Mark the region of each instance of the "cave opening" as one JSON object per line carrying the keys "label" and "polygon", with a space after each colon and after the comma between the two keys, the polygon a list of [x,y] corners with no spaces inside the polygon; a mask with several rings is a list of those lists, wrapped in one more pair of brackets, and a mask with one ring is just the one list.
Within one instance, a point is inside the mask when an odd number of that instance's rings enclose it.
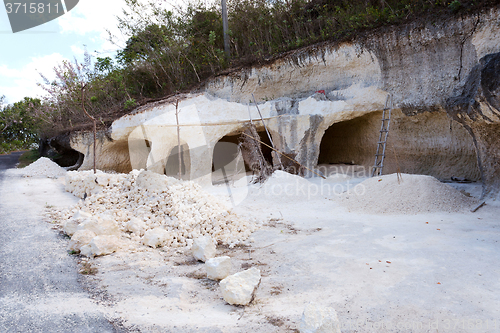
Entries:
{"label": "cave opening", "polygon": [[320,146],[320,151],[318,159],[318,167],[321,172],[327,176],[337,173],[347,174],[351,176],[355,174],[361,176],[369,176],[374,159],[380,124],[375,121],[381,117],[381,112],[373,112],[375,113],[336,123],[330,126],[324,133]]}
{"label": "cave opening", "polygon": [[[425,112],[410,117],[397,110],[393,110],[384,161],[383,174],[389,174],[397,172],[412,174],[430,175],[442,181],[447,181],[457,178],[478,181],[480,177],[474,145],[470,134],[459,124],[450,120],[444,112]],[[359,176],[370,177],[372,167],[375,161],[375,154],[380,132],[382,112],[377,111],[331,125],[325,132],[321,141],[318,159],[318,168],[327,175],[331,175],[336,172],[348,170],[347,174],[352,177],[354,172]]]}
{"label": "cave opening", "polygon": [[[247,174],[251,175],[252,171],[251,165],[253,162],[247,159],[246,154],[242,154],[239,145],[240,143],[245,137],[242,133],[225,135],[214,145],[212,164],[212,184],[220,184],[229,181],[236,181],[244,175]],[[272,166],[272,149],[264,145],[256,143],[260,145],[264,158]],[[259,140],[271,146],[270,141],[265,131],[258,131]]]}
{"label": "cave opening", "polygon": [[76,170],[83,164],[84,154],[81,153],[72,148],[69,142],[69,135],[61,135],[48,140],[40,140],[38,151],[41,156],[49,157],[57,164],[62,167],[70,168],[72,170]]}
{"label": "cave opening", "polygon": [[57,154],[53,157],[53,161],[60,165],[58,166],[71,168],[71,170],[75,170],[79,168],[83,162],[84,156],[85,155],[73,149],[70,150],[66,150],[61,154]]}

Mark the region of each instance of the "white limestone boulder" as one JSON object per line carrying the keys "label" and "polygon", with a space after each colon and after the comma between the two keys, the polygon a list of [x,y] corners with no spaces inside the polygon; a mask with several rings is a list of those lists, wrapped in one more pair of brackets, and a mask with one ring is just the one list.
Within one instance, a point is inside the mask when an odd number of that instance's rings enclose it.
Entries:
{"label": "white limestone boulder", "polygon": [[72,236],[68,247],[70,251],[79,252],[80,252],[82,246],[89,244],[93,238],[97,236],[93,231],[87,230],[78,230]]}
{"label": "white limestone boulder", "polygon": [[230,304],[235,305],[248,305],[253,299],[261,280],[261,276],[260,272],[261,271],[254,267],[227,277],[220,282],[220,287],[225,301]]}
{"label": "white limestone boulder", "polygon": [[205,266],[207,274],[207,279],[217,280],[221,280],[225,278],[230,275],[232,266],[231,265],[231,258],[228,256],[223,256],[219,257],[211,258],[206,261]]}
{"label": "white limestone boulder", "polygon": [[310,303],[306,305],[303,313],[299,330],[302,333],[341,333],[340,327],[340,323],[337,316],[336,312],[333,308],[329,307],[322,307],[317,304]]}
{"label": "white limestone boulder", "polygon": [[77,231],[78,225],[82,222],[75,219],[71,218],[64,223],[63,228],[64,233],[69,236],[73,236],[73,234]]}
{"label": "white limestone boulder", "polygon": [[158,228],[151,229],[145,232],[144,237],[143,235],[142,243],[147,246],[154,248],[163,246],[170,238],[170,236],[169,232],[164,229],[160,227],[156,227]]}
{"label": "white limestone boulder", "polygon": [[215,244],[213,240],[210,236],[203,236],[195,239],[194,240],[191,250],[194,257],[197,260],[205,262],[209,259],[215,257],[216,253],[216,248]]}
{"label": "white limestone boulder", "polygon": [[64,231],[67,235],[71,236],[77,231],[78,225],[82,223],[83,221],[87,219],[92,218],[91,214],[80,210],[75,213],[68,221],[67,220],[63,226]]}
{"label": "white limestone boulder", "polygon": [[85,220],[80,224],[78,225],[77,230],[88,230],[92,231],[97,235],[114,235],[118,237],[122,234],[119,228],[118,224],[114,219],[114,218],[108,215],[102,214],[95,218],[90,218]]}
{"label": "white limestone boulder", "polygon": [[137,235],[138,236],[143,236],[147,229],[147,227],[146,223],[142,220],[136,217],[132,217],[125,225],[126,230]]}
{"label": "white limestone boulder", "polygon": [[95,237],[91,240],[89,244],[82,246],[79,253],[88,257],[99,256],[110,254],[119,250],[121,246],[121,241],[117,236],[113,235],[100,235]]}

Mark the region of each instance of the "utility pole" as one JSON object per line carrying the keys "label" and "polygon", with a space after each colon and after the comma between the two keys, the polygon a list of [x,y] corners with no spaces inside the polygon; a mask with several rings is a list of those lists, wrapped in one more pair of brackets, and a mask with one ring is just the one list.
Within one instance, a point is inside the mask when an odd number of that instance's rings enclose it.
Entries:
{"label": "utility pole", "polygon": [[228,31],[228,15],[227,11],[226,0],[221,0],[222,9],[223,27],[224,48],[227,59],[231,58],[230,57],[230,49]]}

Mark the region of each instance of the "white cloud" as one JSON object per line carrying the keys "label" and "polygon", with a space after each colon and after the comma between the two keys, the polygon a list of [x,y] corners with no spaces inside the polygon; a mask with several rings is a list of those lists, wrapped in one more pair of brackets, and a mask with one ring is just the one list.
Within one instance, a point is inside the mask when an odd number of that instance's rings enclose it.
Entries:
{"label": "white cloud", "polygon": [[76,33],[80,35],[91,35],[90,38],[100,42],[102,51],[107,52],[115,52],[119,47],[109,42],[107,30],[111,31],[114,34],[119,34],[117,27],[118,22],[116,16],[121,15],[125,2],[122,0],[88,1],[80,1],[76,7],[72,10],[58,19],[59,24],[63,33]]}
{"label": "white cloud", "polygon": [[90,1],[86,1],[80,1],[76,7],[65,15],[58,19],[60,25],[63,33],[71,32],[75,32],[82,35],[92,32],[96,32],[100,33],[108,29],[113,29],[117,24],[115,16],[122,14],[123,0]]}
{"label": "white cloud", "polygon": [[4,77],[5,78],[14,78],[19,76],[19,73],[20,71],[16,69],[9,68],[5,65],[0,65],[0,76]]}
{"label": "white cloud", "polygon": [[[8,103],[14,103],[28,96],[31,97],[37,97],[45,95],[46,93],[43,89],[37,86],[37,82],[41,82],[42,80],[39,73],[41,73],[49,79],[54,79],[53,69],[56,65],[67,59],[57,52],[46,56],[31,58],[31,62],[19,69],[10,68],[6,65],[0,65],[0,76],[2,79],[0,82],[0,95],[6,95]],[[7,80],[9,84],[5,84]]]}
{"label": "white cloud", "polygon": [[76,45],[71,45],[71,51],[72,51],[74,55],[78,56],[83,55],[85,51],[80,47]]}
{"label": "white cloud", "polygon": [[[121,0],[114,0],[98,1],[87,0],[85,1],[80,1],[76,7],[72,10],[58,19],[58,22],[61,27],[63,33],[76,33],[82,35],[92,34],[96,35],[102,45],[102,52],[113,52],[124,46],[127,38],[122,36],[118,28],[118,23],[117,16],[123,16],[123,9],[125,6],[125,1]],[[185,0],[174,0],[158,2],[163,8],[181,7],[185,5]],[[115,45],[109,41],[109,35],[107,31],[121,39],[120,45]],[[147,0],[139,0],[139,2],[147,3]],[[92,40],[96,37],[91,36]]]}

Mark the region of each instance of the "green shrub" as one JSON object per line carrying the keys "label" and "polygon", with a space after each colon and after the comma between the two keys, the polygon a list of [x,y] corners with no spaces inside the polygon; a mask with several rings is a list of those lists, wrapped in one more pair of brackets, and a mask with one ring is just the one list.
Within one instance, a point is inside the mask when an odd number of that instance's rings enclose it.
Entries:
{"label": "green shrub", "polygon": [[459,10],[461,7],[461,2],[459,0],[455,0],[449,4],[449,8],[454,12]]}
{"label": "green shrub", "polygon": [[136,100],[134,99],[131,99],[127,100],[124,104],[124,108],[127,109],[131,109],[137,105]]}

